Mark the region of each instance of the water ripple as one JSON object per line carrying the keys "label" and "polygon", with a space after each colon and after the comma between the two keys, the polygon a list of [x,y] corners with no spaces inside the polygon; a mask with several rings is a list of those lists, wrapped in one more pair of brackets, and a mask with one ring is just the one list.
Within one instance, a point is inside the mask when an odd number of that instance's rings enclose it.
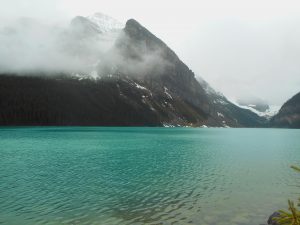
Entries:
{"label": "water ripple", "polygon": [[120,224],[153,224],[250,225],[263,223],[271,212],[285,205],[285,198],[297,196],[297,187],[293,183],[296,175],[288,169],[288,165],[300,162],[298,151],[300,146],[299,131],[295,130],[221,129],[174,129],[150,128],[2,128],[0,134],[0,224],[10,225],[55,224],[89,224],[101,225]]}

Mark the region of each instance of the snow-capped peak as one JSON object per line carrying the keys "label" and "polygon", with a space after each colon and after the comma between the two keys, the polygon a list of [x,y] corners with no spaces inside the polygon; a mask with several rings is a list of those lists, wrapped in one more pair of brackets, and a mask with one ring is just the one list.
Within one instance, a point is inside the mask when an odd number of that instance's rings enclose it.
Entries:
{"label": "snow-capped peak", "polygon": [[273,105],[269,106],[269,109],[268,109],[263,112],[261,112],[257,110],[253,107],[257,106],[252,104],[246,105],[248,106],[238,104],[235,100],[231,100],[232,103],[241,108],[250,110],[251,111],[255,113],[259,116],[264,117],[267,119],[269,119],[275,115],[279,111],[280,107],[281,106],[277,106]]}
{"label": "snow-capped peak", "polygon": [[90,20],[90,21],[94,23],[99,27],[100,31],[104,33],[109,31],[122,29],[126,26],[125,25],[115,19],[111,17],[98,12],[90,16],[85,17]]}

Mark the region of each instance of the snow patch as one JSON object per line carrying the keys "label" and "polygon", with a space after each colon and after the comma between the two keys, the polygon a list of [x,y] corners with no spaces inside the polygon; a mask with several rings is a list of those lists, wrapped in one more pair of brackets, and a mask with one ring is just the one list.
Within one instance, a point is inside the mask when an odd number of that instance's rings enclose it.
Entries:
{"label": "snow patch", "polygon": [[136,88],[144,90],[149,90],[147,88],[136,83],[134,83],[136,87]]}
{"label": "snow patch", "polygon": [[224,115],[222,113],[218,112],[217,113],[218,117],[223,117],[224,119]]}
{"label": "snow patch", "polygon": [[102,31],[100,32],[105,33],[111,31],[123,29],[126,26],[115,19],[111,17],[101,13],[96,13],[92,15],[85,18],[89,19],[92,22],[98,26],[99,31]]}
{"label": "snow patch", "polygon": [[175,125],[169,124],[163,124],[163,127],[169,128],[172,127],[172,128],[176,126]]}
{"label": "snow patch", "polygon": [[98,72],[97,71],[93,71],[90,73],[90,77],[96,80],[98,78],[99,78]]}
{"label": "snow patch", "polygon": [[227,105],[229,103],[221,99],[216,100],[221,104],[223,105]]}
{"label": "snow patch", "polygon": [[173,98],[169,92],[168,93],[168,88],[164,87],[164,92],[168,97],[169,99],[173,99]]}

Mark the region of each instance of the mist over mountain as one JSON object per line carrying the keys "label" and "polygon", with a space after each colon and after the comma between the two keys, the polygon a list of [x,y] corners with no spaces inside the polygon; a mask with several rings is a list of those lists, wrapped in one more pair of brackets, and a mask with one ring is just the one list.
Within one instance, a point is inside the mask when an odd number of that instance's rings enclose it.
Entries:
{"label": "mist over mountain", "polygon": [[270,107],[267,102],[259,98],[257,98],[251,97],[253,98],[248,97],[250,98],[245,98],[239,99],[238,98],[237,103],[242,106],[246,106],[251,107],[256,110],[260,112],[264,112],[270,109]]}
{"label": "mist over mountain", "polygon": [[[118,24],[110,17],[100,14],[96,14],[88,18],[80,16],[75,18],[66,26],[44,24],[41,22],[31,18],[21,18],[12,24],[8,25],[0,31],[0,72],[3,73],[47,73],[51,74],[60,73],[75,73],[79,72],[86,73],[91,73],[95,68],[104,53],[108,51],[113,45],[121,30],[123,24]],[[96,22],[102,26],[97,25]]]}
{"label": "mist over mountain", "polygon": [[98,13],[90,17],[76,16],[67,27],[46,27],[34,21],[21,21],[16,28],[6,28],[1,37],[4,41],[13,41],[13,51],[9,51],[10,47],[6,45],[7,51],[0,56],[8,59],[1,62],[0,91],[0,101],[1,105],[0,124],[5,125],[113,125],[182,126],[259,127],[265,125],[267,120],[246,109],[241,108],[228,101],[225,96],[213,90],[208,83],[194,74],[163,41],[158,38],[135,20],[129,19],[123,29],[119,29],[124,25],[109,17]]}

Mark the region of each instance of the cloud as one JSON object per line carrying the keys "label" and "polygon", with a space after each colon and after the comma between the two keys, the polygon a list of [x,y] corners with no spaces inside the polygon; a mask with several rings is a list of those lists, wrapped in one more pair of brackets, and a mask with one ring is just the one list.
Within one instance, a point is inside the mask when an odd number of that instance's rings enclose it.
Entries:
{"label": "cloud", "polygon": [[298,28],[300,25],[300,19],[289,18],[267,21],[261,23],[253,22],[244,22],[233,19],[229,19],[212,23],[206,23],[201,32],[194,35],[195,41],[188,41],[182,44],[185,48],[181,53],[183,60],[187,62],[197,74],[202,76],[213,86],[230,98],[237,100],[250,97],[258,97],[267,100],[269,104],[280,105],[293,95],[300,91],[300,66],[299,62],[300,58],[300,33]]}
{"label": "cloud", "polygon": [[51,24],[46,24],[31,18],[22,18],[10,25],[0,30],[0,73],[10,73],[24,75],[34,75],[41,74],[50,76],[60,74],[70,75],[75,74],[79,74],[82,76],[95,76],[95,73],[99,75],[120,74],[139,77],[150,74],[153,75],[163,73],[166,67],[171,65],[166,58],[162,49],[157,46],[152,46],[151,49],[143,42],[132,41],[122,30],[111,30],[106,32],[102,32],[99,26],[85,17],[77,16],[66,26],[59,26]]}
{"label": "cloud", "polygon": [[113,46],[114,42],[118,35],[117,31],[101,34],[96,31],[93,33],[85,33],[80,30],[80,24],[72,23],[71,26],[60,26],[45,24],[30,18],[23,18],[4,28],[0,32],[0,73],[30,73],[35,72],[58,73],[67,73],[78,72],[89,73],[93,69],[104,53]]}
{"label": "cloud", "polygon": [[154,45],[149,46],[150,43],[146,43],[145,41],[140,41],[132,40],[126,33],[122,31],[119,35],[113,48],[112,48],[104,55],[103,59],[98,65],[98,70],[100,75],[115,74],[130,76],[134,76],[138,78],[149,75],[153,76],[163,74],[166,69],[171,67],[172,65],[169,60],[165,55],[165,51],[159,46]]}

